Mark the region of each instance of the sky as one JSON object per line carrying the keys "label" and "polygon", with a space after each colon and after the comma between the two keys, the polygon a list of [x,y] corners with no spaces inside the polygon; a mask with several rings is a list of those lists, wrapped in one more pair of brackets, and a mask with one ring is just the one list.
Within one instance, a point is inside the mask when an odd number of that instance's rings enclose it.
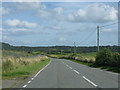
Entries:
{"label": "sky", "polygon": [[[0,31],[3,33],[0,33],[2,37],[1,41],[4,42],[8,43],[12,45],[21,46],[49,46],[62,45],[71,46],[75,42],[77,46],[96,46],[97,38],[96,40],[97,34],[97,25],[102,26],[106,26],[100,28],[100,45],[117,45],[118,43],[118,24],[115,22],[118,22],[118,3],[116,2],[3,2],[0,11],[1,14],[2,12],[2,20],[1,24],[2,24]],[[115,24],[108,26],[105,25],[113,24],[111,23],[115,23]]]}

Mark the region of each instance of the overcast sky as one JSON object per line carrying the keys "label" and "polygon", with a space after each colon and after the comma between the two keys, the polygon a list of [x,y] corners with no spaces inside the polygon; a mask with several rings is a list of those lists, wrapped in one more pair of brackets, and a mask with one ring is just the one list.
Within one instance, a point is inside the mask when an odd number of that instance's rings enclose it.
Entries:
{"label": "overcast sky", "polygon": [[[116,23],[118,19],[117,15],[118,13],[118,3],[116,2],[103,2],[74,2],[25,2],[3,2],[0,11],[1,14],[2,12],[2,26],[0,30],[2,30],[2,41],[14,45],[38,46],[59,45],[73,45],[73,41],[74,43],[75,41],[77,46],[95,46],[96,44],[96,29],[97,25],[101,26],[113,23]],[[117,45],[118,43],[118,26],[119,25],[115,24],[114,25],[103,27],[105,28],[100,28],[100,45]]]}

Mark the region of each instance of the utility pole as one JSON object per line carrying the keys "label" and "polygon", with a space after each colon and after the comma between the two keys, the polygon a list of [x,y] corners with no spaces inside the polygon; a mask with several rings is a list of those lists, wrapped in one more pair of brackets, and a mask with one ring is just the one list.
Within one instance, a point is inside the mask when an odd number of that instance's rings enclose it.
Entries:
{"label": "utility pole", "polygon": [[76,53],[76,46],[74,41],[74,56]]}
{"label": "utility pole", "polygon": [[98,25],[97,27],[97,54],[99,51],[99,33],[100,29],[99,31],[100,27]]}

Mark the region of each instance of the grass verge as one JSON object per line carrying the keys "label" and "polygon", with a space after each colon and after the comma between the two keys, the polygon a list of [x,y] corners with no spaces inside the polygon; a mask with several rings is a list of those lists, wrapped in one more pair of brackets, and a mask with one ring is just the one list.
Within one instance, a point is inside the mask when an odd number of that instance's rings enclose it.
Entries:
{"label": "grass verge", "polygon": [[95,66],[93,65],[95,64],[91,63],[82,62],[70,59],[66,59],[64,60],[68,60],[76,63],[85,65],[91,67],[97,68],[107,71],[115,72],[116,73],[120,73],[120,72],[117,67],[104,66],[101,66],[97,67],[99,66]]}
{"label": "grass verge", "polygon": [[43,61],[31,63],[25,66],[20,67],[17,69],[11,70],[10,72],[6,72],[2,74],[3,81],[5,79],[19,78],[22,78],[20,77],[24,78],[29,77],[27,76],[31,75],[42,68],[50,62],[50,59],[46,59]]}

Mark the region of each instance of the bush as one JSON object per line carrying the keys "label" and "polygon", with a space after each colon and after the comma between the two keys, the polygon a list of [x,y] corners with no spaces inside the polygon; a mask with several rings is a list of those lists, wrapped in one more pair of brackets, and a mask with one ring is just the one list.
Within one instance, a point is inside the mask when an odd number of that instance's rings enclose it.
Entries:
{"label": "bush", "polygon": [[113,57],[112,52],[108,49],[104,48],[106,49],[104,49],[98,53],[97,54],[96,58],[95,65],[100,66],[102,66],[109,65],[112,60],[113,62]]}
{"label": "bush", "polygon": [[119,63],[120,65],[120,55],[118,53],[114,53],[113,56],[113,57],[109,63],[110,66],[116,67],[120,67]]}

